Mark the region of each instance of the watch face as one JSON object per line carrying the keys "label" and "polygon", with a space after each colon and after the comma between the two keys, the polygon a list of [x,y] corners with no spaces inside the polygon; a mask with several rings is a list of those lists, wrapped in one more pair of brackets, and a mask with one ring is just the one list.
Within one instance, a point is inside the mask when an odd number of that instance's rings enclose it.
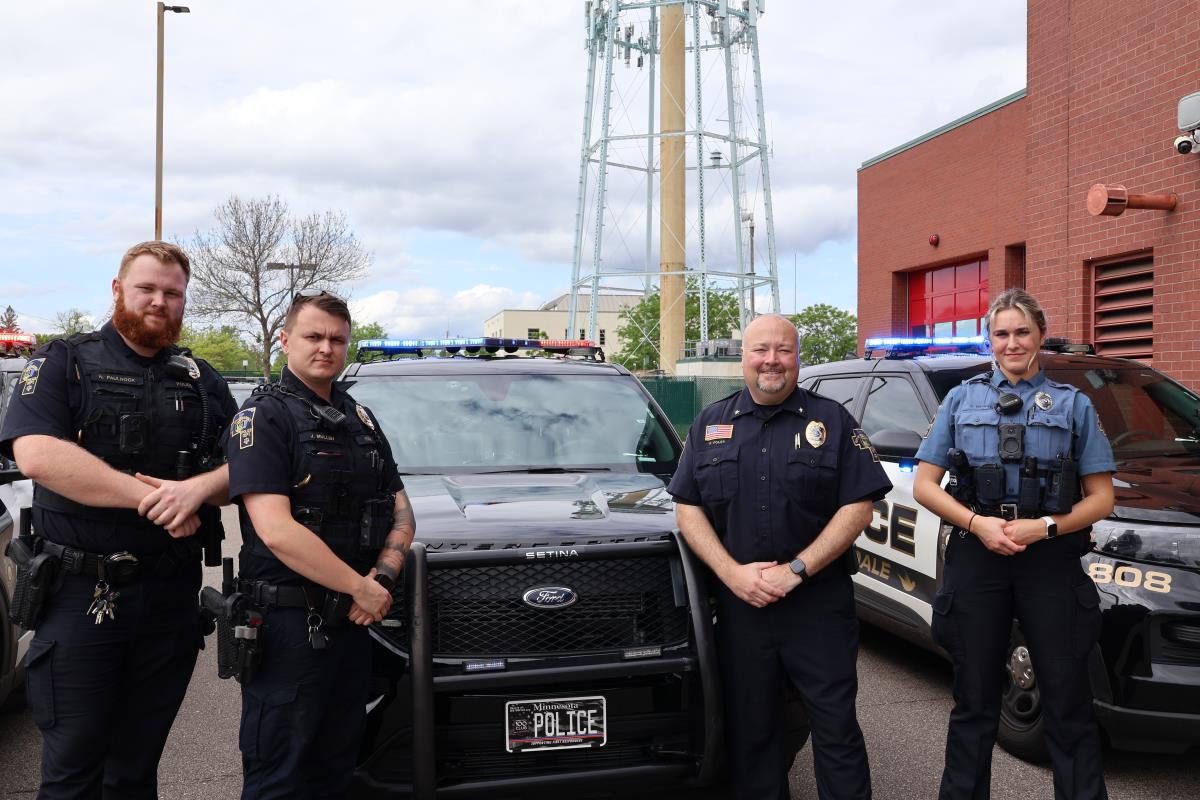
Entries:
{"label": "watch face", "polygon": [[806,571],[806,566],[802,559],[795,559],[788,565],[795,575],[803,575]]}

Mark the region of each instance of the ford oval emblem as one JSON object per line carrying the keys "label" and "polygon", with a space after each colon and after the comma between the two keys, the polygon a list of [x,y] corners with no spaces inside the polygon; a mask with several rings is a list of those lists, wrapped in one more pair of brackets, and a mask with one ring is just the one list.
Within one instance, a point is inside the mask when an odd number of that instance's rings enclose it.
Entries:
{"label": "ford oval emblem", "polygon": [[524,602],[531,607],[545,609],[562,608],[574,604],[579,597],[574,590],[564,587],[538,587],[526,591],[522,598]]}

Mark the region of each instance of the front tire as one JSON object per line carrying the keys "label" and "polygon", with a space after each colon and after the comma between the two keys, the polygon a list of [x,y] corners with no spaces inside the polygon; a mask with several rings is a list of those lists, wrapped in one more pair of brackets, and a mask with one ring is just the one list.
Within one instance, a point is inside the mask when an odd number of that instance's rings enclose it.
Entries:
{"label": "front tire", "polygon": [[1033,763],[1048,763],[1049,756],[1044,737],[1044,719],[1041,707],[1040,690],[1033,668],[1028,645],[1018,628],[1014,628],[1005,663],[998,741],[1003,749],[1019,759]]}

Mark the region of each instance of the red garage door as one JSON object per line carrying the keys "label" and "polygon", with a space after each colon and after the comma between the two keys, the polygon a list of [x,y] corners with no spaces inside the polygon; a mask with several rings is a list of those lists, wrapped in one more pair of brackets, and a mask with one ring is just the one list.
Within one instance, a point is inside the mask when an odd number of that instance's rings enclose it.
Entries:
{"label": "red garage door", "polygon": [[988,259],[979,259],[961,264],[911,273],[909,279],[909,336],[973,336],[983,333],[982,319],[988,307],[988,290],[987,285]]}

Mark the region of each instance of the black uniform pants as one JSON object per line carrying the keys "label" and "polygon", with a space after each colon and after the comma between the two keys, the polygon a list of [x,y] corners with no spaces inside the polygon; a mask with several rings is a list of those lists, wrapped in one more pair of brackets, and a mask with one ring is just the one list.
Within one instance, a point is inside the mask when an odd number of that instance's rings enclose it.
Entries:
{"label": "black uniform pants", "polygon": [[947,552],[943,584],[934,602],[933,636],[950,653],[954,666],[954,707],[950,719],[940,796],[941,800],[982,799],[990,797],[991,758],[999,722],[1007,654],[1014,614],[1029,647],[1043,711],[1046,741],[1052,760],[1055,799],[1078,800],[1107,797],[1102,771],[1100,738],[1095,720],[1087,668],[1087,655],[1099,637],[1100,619],[1098,592],[1080,564],[1078,533],[1031,544],[1021,553],[1008,557],[989,552],[977,537],[953,532]]}
{"label": "black uniform pants", "polygon": [[370,669],[370,642],[366,628],[346,621],[328,631],[328,647],[314,651],[308,641],[307,611],[298,607],[268,610],[260,633],[263,661],[251,684],[242,686],[242,713],[239,742],[242,754],[244,778],[242,800],[276,798],[292,800],[347,797],[365,725]]}
{"label": "black uniform pants", "polygon": [[723,584],[718,587],[718,624],[716,630],[725,701],[727,751],[731,786],[737,800],[784,800],[790,797],[787,771],[793,753],[786,752],[781,722],[785,681],[790,681],[800,692],[809,717],[818,795],[821,800],[870,798],[871,790],[870,772],[863,737],[856,717],[858,629],[850,578],[833,565],[838,574],[820,575],[769,606],[758,610],[734,596]]}
{"label": "black uniform pants", "polygon": [[202,638],[197,619],[196,590],[200,581],[198,563],[193,578],[174,579],[167,583],[148,579],[120,589],[114,617],[99,624],[84,613],[92,602],[96,579],[67,575],[62,589],[53,596],[33,639],[25,661],[26,683],[32,717],[42,733],[42,781],[37,798],[52,800],[63,798],[157,798],[157,765],[191,677]]}

